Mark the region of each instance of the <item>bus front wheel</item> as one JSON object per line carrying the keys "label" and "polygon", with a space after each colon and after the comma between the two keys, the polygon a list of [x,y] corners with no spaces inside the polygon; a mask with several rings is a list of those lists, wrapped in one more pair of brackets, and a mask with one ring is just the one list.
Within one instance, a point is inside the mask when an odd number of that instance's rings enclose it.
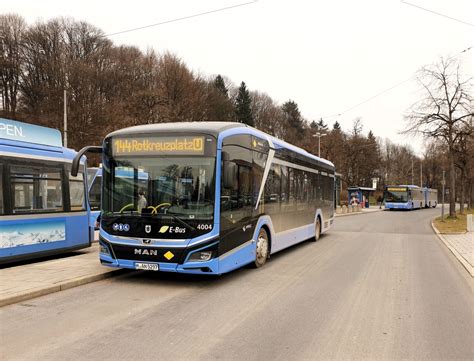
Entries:
{"label": "bus front wheel", "polygon": [[315,226],[315,232],[314,241],[318,241],[320,239],[321,233],[321,223],[319,215],[316,219]]}
{"label": "bus front wheel", "polygon": [[255,267],[258,268],[262,267],[266,262],[268,258],[269,254],[269,243],[268,236],[266,230],[262,228],[259,232],[258,234],[256,248],[256,254],[254,264]]}

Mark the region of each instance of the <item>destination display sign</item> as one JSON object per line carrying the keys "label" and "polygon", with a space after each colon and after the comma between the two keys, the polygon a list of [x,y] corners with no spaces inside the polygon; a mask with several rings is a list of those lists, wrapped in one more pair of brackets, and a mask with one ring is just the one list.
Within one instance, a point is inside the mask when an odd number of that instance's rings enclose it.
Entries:
{"label": "destination display sign", "polygon": [[203,155],[205,148],[203,136],[174,136],[172,137],[142,137],[116,138],[112,140],[112,154],[115,156],[129,156],[152,155]]}
{"label": "destination display sign", "polygon": [[392,192],[406,192],[407,190],[407,188],[405,187],[387,187],[387,191]]}

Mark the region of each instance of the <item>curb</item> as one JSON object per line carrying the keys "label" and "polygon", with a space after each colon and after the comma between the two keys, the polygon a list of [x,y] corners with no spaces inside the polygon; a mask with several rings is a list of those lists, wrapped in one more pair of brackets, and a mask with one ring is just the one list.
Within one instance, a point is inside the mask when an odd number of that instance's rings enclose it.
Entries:
{"label": "curb", "polygon": [[[474,267],[471,266],[462,256],[442,235],[434,225],[433,221],[431,221],[431,226],[433,230],[437,236],[451,252],[462,265],[470,275],[470,276],[474,278]],[[461,234],[465,234],[463,233],[458,233]]]}
{"label": "curb", "polygon": [[105,279],[118,276],[128,271],[125,269],[118,269],[114,270],[109,270],[108,272],[104,273],[90,275],[63,282],[56,285],[46,287],[22,293],[12,296],[0,299],[0,307],[17,303],[53,293],[66,290],[86,284]]}
{"label": "curb", "polygon": [[363,211],[357,212],[343,213],[335,214],[336,217],[351,216],[366,214],[370,214],[384,211],[384,209],[378,209],[380,210],[365,212]]}

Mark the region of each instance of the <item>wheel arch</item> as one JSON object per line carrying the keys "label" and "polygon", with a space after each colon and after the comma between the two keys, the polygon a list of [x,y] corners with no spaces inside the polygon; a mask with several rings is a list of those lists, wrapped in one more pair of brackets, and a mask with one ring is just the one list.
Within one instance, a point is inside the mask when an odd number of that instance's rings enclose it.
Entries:
{"label": "wheel arch", "polygon": [[259,230],[260,232],[260,229],[264,229],[266,231],[268,239],[269,247],[268,259],[270,257],[272,248],[272,236],[269,228],[267,224],[266,223],[262,225]]}
{"label": "wheel arch", "polygon": [[324,216],[323,218],[322,210],[319,208],[318,208],[315,213],[314,222],[313,220],[314,226],[319,216],[320,224],[320,231],[322,235],[324,228]]}
{"label": "wheel arch", "polygon": [[255,228],[253,239],[256,240],[258,236],[258,234],[261,229],[265,229],[267,233],[269,244],[269,256],[270,256],[272,249],[272,244],[274,239],[275,233],[272,221],[271,220],[270,216],[266,215],[262,215],[259,219]]}

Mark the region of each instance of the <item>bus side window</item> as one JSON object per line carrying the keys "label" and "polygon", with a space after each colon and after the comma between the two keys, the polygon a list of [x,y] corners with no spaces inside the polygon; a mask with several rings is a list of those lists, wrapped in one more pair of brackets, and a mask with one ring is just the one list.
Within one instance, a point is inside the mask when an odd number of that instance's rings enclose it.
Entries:
{"label": "bus side window", "polygon": [[62,187],[61,171],[55,168],[20,166],[11,166],[11,189],[13,200],[13,213],[57,212],[63,210]]}
{"label": "bus side window", "polygon": [[103,177],[97,176],[94,180],[94,182],[90,188],[89,195],[89,199],[91,210],[99,210],[100,208],[101,196],[101,178]]}
{"label": "bus side window", "polygon": [[[262,182],[267,158],[267,154],[259,152],[254,150],[253,152],[253,161],[252,168],[253,172],[252,176],[253,180],[252,190],[253,194],[253,205],[255,206],[258,199],[259,192],[261,187],[263,186]],[[265,192],[263,192],[258,209],[258,213],[264,213],[264,202],[265,204],[264,195]]]}
{"label": "bus side window", "polygon": [[3,191],[3,166],[4,165],[0,164],[0,215],[4,214],[4,210]]}
{"label": "bus side window", "polygon": [[289,200],[289,196],[288,198],[289,193],[288,168],[289,167],[281,165],[281,202],[286,204]]}
{"label": "bus side window", "polygon": [[280,190],[281,192],[280,185],[281,179],[280,166],[273,163],[269,171],[264,190],[264,195],[265,209],[266,213],[270,214],[274,214],[280,211],[280,201],[281,197]]}
{"label": "bus side window", "polygon": [[250,215],[251,213],[252,204],[251,181],[251,176],[252,154],[251,150],[239,146],[227,145],[222,148],[227,154],[228,159],[223,161],[223,170],[229,170],[230,168],[235,175],[234,182],[224,182],[222,177],[221,188],[221,212],[224,218],[234,223]]}
{"label": "bus side window", "polygon": [[296,184],[295,173],[295,169],[291,168],[288,168],[289,180],[289,203],[292,205],[294,205],[296,201]]}
{"label": "bus side window", "polygon": [[76,211],[85,210],[84,204],[85,194],[84,195],[85,188],[83,176],[83,173],[78,173],[76,177],[74,177],[69,173],[69,181],[70,199],[71,211]]}

